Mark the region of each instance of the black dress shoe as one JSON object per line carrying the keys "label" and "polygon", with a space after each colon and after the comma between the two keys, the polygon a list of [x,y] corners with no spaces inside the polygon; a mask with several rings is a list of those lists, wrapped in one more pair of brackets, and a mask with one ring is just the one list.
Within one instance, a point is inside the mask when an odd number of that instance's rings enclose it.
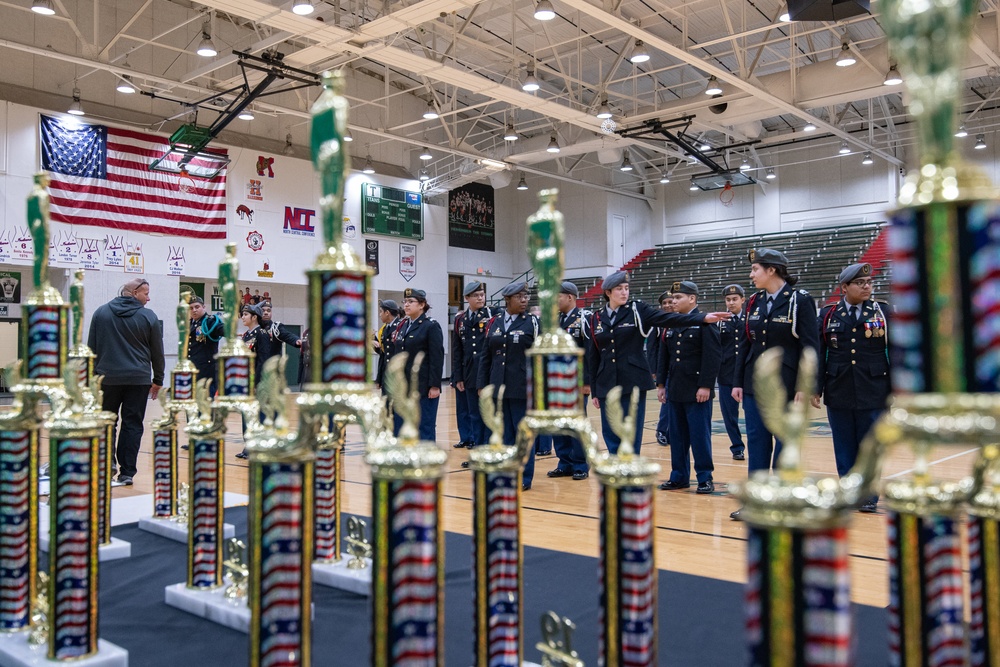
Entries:
{"label": "black dress shoe", "polygon": [[877,513],[877,500],[867,500],[859,509],[859,511],[865,513]]}
{"label": "black dress shoe", "polygon": [[522,483],[522,491],[528,491],[532,488],[530,483]]}
{"label": "black dress shoe", "polygon": [[664,490],[678,490],[690,488],[690,483],[682,483],[669,480],[664,482],[659,485],[659,489]]}
{"label": "black dress shoe", "polygon": [[572,471],[557,468],[547,472],[547,476],[553,478],[564,477],[568,477],[573,475]]}
{"label": "black dress shoe", "polygon": [[736,453],[735,452],[732,456],[733,460],[738,461],[744,461],[745,457],[744,453],[740,452]]}
{"label": "black dress shoe", "polygon": [[587,479],[589,476],[589,471],[579,471],[573,473],[572,476],[573,480],[579,481]]}
{"label": "black dress shoe", "polygon": [[551,449],[543,452],[536,452],[536,456],[550,456],[552,453]]}
{"label": "black dress shoe", "polygon": [[741,514],[742,508],[741,508],[734,511],[730,514],[730,518],[737,521],[741,521],[743,520],[741,516]]}
{"label": "black dress shoe", "polygon": [[467,443],[465,441],[461,441],[453,445],[453,448],[463,448],[467,447]]}
{"label": "black dress shoe", "polygon": [[714,484],[712,480],[707,480],[709,481],[699,483],[697,487],[696,494],[712,494],[714,491]]}
{"label": "black dress shoe", "polygon": [[665,446],[669,445],[669,441],[667,437],[663,432],[657,431],[656,436],[657,443],[662,446]]}
{"label": "black dress shoe", "polygon": [[461,465],[462,468],[469,468],[469,466],[470,462],[467,460],[465,461],[463,461]]}
{"label": "black dress shoe", "polygon": [[248,455],[246,451],[244,450],[239,453],[235,454],[236,458],[243,459],[248,459]]}

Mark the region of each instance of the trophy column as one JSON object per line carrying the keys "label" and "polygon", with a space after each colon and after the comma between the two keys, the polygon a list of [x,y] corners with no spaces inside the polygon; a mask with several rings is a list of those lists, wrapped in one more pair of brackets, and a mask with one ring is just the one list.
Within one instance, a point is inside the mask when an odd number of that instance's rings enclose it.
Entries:
{"label": "trophy column", "polygon": [[334,421],[334,433],[322,433],[317,437],[315,451],[315,470],[313,492],[314,520],[314,557],[317,563],[336,563],[342,560],[341,547],[341,522],[340,518],[342,458],[344,444],[346,423],[339,415]]}
{"label": "trophy column", "polygon": [[189,427],[191,435],[189,450],[189,511],[187,588],[196,589],[214,589],[223,585],[222,549],[223,535],[224,490],[223,475],[224,436],[225,430],[221,411],[213,408],[210,422]]}
{"label": "trophy column", "polygon": [[166,410],[162,418],[153,422],[151,426],[153,433],[152,439],[153,447],[153,519],[169,519],[175,516],[177,512],[177,453],[178,449],[177,422],[172,411]]}

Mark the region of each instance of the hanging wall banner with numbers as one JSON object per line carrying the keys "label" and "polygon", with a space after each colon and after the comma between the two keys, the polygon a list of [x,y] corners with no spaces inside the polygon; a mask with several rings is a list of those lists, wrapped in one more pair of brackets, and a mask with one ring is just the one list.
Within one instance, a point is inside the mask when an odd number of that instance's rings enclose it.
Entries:
{"label": "hanging wall banner with numbers", "polygon": [[495,251],[495,239],[494,190],[492,186],[476,183],[470,183],[449,192],[449,245],[453,247],[490,251]]}
{"label": "hanging wall banner with numbers", "polygon": [[373,268],[375,275],[379,275],[379,241],[371,239],[365,239],[365,257],[366,265]]}
{"label": "hanging wall banner with numbers", "polygon": [[408,282],[416,276],[416,250],[417,246],[415,244],[399,243],[399,274]]}

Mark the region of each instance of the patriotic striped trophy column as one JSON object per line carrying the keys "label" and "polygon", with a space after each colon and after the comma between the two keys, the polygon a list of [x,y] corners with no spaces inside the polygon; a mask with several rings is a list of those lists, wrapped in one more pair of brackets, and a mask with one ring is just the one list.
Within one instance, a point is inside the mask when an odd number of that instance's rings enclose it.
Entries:
{"label": "patriotic striped trophy column", "polygon": [[[322,73],[323,91],[312,108],[311,140],[313,163],[320,176],[322,195],[320,203],[324,248],[308,273],[308,312],[312,357],[309,379],[298,402],[301,411],[322,416],[333,414],[348,416],[360,426],[368,448],[374,445],[382,428],[382,399],[371,380],[371,356],[368,341],[372,303],[371,279],[373,272],[350,245],[343,240],[343,211],[344,189],[350,166],[343,138],[347,130],[348,101],[343,95],[343,76],[339,71]],[[324,542],[323,549],[317,549],[318,562],[314,568],[315,582],[344,588],[343,577],[349,574],[341,561],[340,466],[336,465],[337,453],[344,445],[345,428],[336,428],[334,441],[317,453],[316,489],[314,496],[318,526],[316,537]]]}
{"label": "patriotic striped trophy column", "polygon": [[[751,666],[790,667],[805,665],[848,667],[855,665],[851,615],[848,527],[850,512],[868,497],[878,469],[878,452],[869,441],[863,449],[856,466],[844,479],[807,477],[801,466],[801,447],[809,423],[807,402],[785,403],[786,392],[781,379],[782,350],[768,350],[756,363],[754,383],[765,424],[784,444],[777,472],[760,471],[746,481],[730,484],[731,491],[744,503],[743,516],[750,527],[748,543],[747,632]],[[815,352],[807,349],[801,358],[797,390],[807,397],[813,393],[817,361]]]}
{"label": "patriotic striped trophy column", "polygon": [[341,495],[341,471],[346,425],[349,419],[344,415],[338,415],[333,419],[334,432],[323,430],[315,438],[314,513],[314,557],[318,564],[334,564],[341,561],[341,522],[340,517]]}
{"label": "patriotic striped trophy column", "polygon": [[262,429],[247,438],[247,449],[250,459],[251,495],[248,513],[256,517],[250,527],[251,554],[249,577],[250,631],[250,667],[277,665],[308,667],[311,663],[311,572],[313,557],[313,486],[314,458],[313,445],[318,418],[314,415],[302,415],[299,433],[290,432],[285,414],[285,367],[286,357],[270,358],[265,364],[258,390],[261,407],[267,417]]}
{"label": "patriotic striped trophy column", "polygon": [[961,92],[962,68],[979,4],[971,0],[887,0],[882,7],[883,26],[905,82],[920,141],[920,166],[906,177],[890,229],[890,248],[894,264],[892,286],[895,332],[889,339],[894,397],[890,416],[896,428],[886,438],[914,450],[916,461],[912,478],[885,484],[889,518],[890,594],[890,664],[907,667],[966,664],[958,512],[973,490],[970,478],[950,485],[932,478],[928,457],[932,445],[969,441],[954,420],[972,394],[995,409],[1000,383],[1000,298],[1000,283],[995,268],[1000,248],[1000,205],[997,192],[984,172],[960,160],[953,148],[953,125]]}
{"label": "patriotic striped trophy column", "polygon": [[[1000,446],[994,441],[983,446],[975,477],[977,481],[977,488],[969,502],[969,519],[967,527],[969,546],[971,618],[969,626],[970,642],[970,667],[997,667],[1000,663],[1000,569]],[[995,429],[996,418],[992,419]]]}

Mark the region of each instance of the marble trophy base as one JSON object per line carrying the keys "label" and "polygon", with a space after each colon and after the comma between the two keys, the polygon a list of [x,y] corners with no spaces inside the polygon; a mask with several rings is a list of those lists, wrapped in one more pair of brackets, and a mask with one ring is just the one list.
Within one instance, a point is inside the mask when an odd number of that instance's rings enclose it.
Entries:
{"label": "marble trophy base", "polygon": [[[188,524],[180,524],[170,519],[147,517],[139,519],[138,527],[143,530],[177,542],[187,544],[188,540]],[[235,529],[234,525],[228,523],[223,525],[223,533],[224,539],[235,537]]]}
{"label": "marble trophy base", "polygon": [[[103,562],[131,557],[131,543],[112,537],[110,544],[99,545],[98,550],[99,562]],[[49,548],[49,533],[46,531],[39,535],[39,550],[47,553]]]}
{"label": "marble trophy base", "polygon": [[245,599],[237,604],[226,599],[224,595],[225,586],[208,590],[196,590],[187,588],[186,583],[181,583],[170,585],[165,588],[165,602],[169,605],[184,611],[238,631],[248,633],[251,613]]}
{"label": "marble trophy base", "polygon": [[[8,634],[0,634],[0,665],[7,667],[37,667],[63,664],[59,661],[52,661],[47,658],[47,646],[30,646],[27,641],[29,632],[25,631]],[[92,656],[85,658],[72,660],[71,664],[75,667],[128,667],[128,651],[103,639],[98,639],[98,652]]]}
{"label": "marble trophy base", "polygon": [[365,558],[366,567],[361,569],[348,569],[347,564],[352,557],[347,554],[342,554],[342,559],[338,562],[328,562],[314,561],[312,571],[314,583],[347,591],[359,595],[368,596],[372,595],[372,584],[371,580],[372,562],[370,558]]}

